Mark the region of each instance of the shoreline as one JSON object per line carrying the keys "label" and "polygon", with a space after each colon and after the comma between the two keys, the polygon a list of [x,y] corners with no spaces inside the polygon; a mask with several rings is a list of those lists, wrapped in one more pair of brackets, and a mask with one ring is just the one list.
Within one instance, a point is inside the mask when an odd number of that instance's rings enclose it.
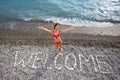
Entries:
{"label": "shoreline", "polygon": [[[44,31],[40,30],[38,30],[37,25],[41,25],[44,26],[49,29],[53,29],[53,27],[54,23],[44,22],[46,23],[40,22],[7,22],[3,23],[0,23],[0,45],[38,45],[40,46],[51,45],[53,44],[53,40],[52,35]],[[75,30],[67,32],[68,33],[61,33],[61,37],[63,41],[63,45],[72,45],[85,46],[89,46],[108,47],[120,48],[120,26],[116,24],[118,26],[101,28],[97,27],[76,27]],[[61,25],[61,29],[64,29],[70,26],[65,25]]]}
{"label": "shoreline", "polygon": [[[33,20],[29,21],[6,21],[0,22],[0,29],[1,29],[0,31],[5,30],[16,31],[20,32],[24,32],[28,33],[26,32],[37,33],[44,33],[44,31],[39,31],[37,27],[39,25],[41,25],[49,29],[53,29],[54,24],[55,23],[51,21],[47,21],[39,20],[38,21],[36,20],[31,21]],[[95,27],[95,25],[91,26],[93,27],[85,26],[72,26],[75,27],[75,30],[68,32],[66,33],[78,33],[85,34],[100,35],[107,35],[116,36],[120,36],[120,31],[119,33],[120,29],[120,23],[113,23],[111,26],[107,25],[103,27],[101,24],[101,27]],[[61,29],[64,29],[71,26],[72,25],[65,25],[61,24]]]}

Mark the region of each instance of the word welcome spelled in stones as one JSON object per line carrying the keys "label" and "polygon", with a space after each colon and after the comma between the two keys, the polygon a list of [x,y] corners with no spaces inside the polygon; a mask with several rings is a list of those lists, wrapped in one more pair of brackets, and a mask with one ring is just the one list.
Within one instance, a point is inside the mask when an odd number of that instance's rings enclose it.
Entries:
{"label": "word welcome spelled in stones", "polygon": [[[106,62],[102,60],[99,59],[104,58],[107,56],[101,55],[88,55],[87,57],[79,53],[78,54],[76,57],[75,54],[71,54],[71,53],[66,55],[62,53],[57,53],[53,59],[53,61],[52,59],[54,67],[48,66],[46,66],[47,62],[48,60],[49,62],[48,53],[41,53],[43,52],[33,53],[32,52],[26,57],[28,58],[24,57],[21,57],[20,59],[19,54],[20,54],[17,50],[15,53],[14,67],[23,67],[23,68],[28,66],[28,65],[32,68],[34,69],[42,67],[44,67],[48,69],[52,69],[54,68],[59,70],[63,70],[61,69],[66,68],[68,70],[72,71],[76,69],[77,68],[78,68],[80,69],[78,70],[83,72],[84,70],[83,66],[85,66],[89,68],[91,67],[94,71],[95,72],[106,73],[110,73],[109,69],[108,71],[108,66]],[[63,56],[65,56],[64,60],[62,60],[58,60],[61,59],[62,59]],[[71,65],[67,65],[72,61],[73,63]],[[42,64],[37,62],[41,61],[42,63]],[[92,64],[88,66],[87,64],[89,64],[87,63]],[[107,69],[103,69],[105,68],[106,65],[107,68]],[[61,61],[61,65],[60,62],[60,61]],[[78,66],[80,67],[77,67]]]}

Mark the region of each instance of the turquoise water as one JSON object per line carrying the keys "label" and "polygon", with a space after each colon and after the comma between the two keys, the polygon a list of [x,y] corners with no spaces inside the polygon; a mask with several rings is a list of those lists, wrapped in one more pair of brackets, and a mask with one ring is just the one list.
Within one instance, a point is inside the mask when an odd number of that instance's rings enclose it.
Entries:
{"label": "turquoise water", "polygon": [[32,19],[34,19],[57,22],[64,24],[80,25],[83,24],[101,23],[119,23],[120,21],[120,0],[0,0],[0,21],[15,20],[21,20],[28,21]]}

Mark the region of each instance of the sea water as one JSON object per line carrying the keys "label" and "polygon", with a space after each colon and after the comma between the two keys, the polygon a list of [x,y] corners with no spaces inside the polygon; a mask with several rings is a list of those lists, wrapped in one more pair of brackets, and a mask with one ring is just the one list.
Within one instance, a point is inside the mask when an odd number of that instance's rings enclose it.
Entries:
{"label": "sea water", "polygon": [[62,24],[64,24],[76,26],[89,26],[96,25],[96,27],[102,27],[101,24],[104,26],[109,25],[112,23],[120,23],[120,0],[0,0],[0,21],[4,21],[21,20],[25,21],[36,20],[42,20],[47,21],[58,22]]}

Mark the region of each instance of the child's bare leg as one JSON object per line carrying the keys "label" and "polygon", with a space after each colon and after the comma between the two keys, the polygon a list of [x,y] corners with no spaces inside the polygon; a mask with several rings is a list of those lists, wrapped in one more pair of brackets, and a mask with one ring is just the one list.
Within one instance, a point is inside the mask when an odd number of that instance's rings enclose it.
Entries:
{"label": "child's bare leg", "polygon": [[60,47],[56,44],[55,44],[56,48],[57,52],[59,48]]}
{"label": "child's bare leg", "polygon": [[62,44],[60,44],[59,47],[59,51],[62,51]]}

